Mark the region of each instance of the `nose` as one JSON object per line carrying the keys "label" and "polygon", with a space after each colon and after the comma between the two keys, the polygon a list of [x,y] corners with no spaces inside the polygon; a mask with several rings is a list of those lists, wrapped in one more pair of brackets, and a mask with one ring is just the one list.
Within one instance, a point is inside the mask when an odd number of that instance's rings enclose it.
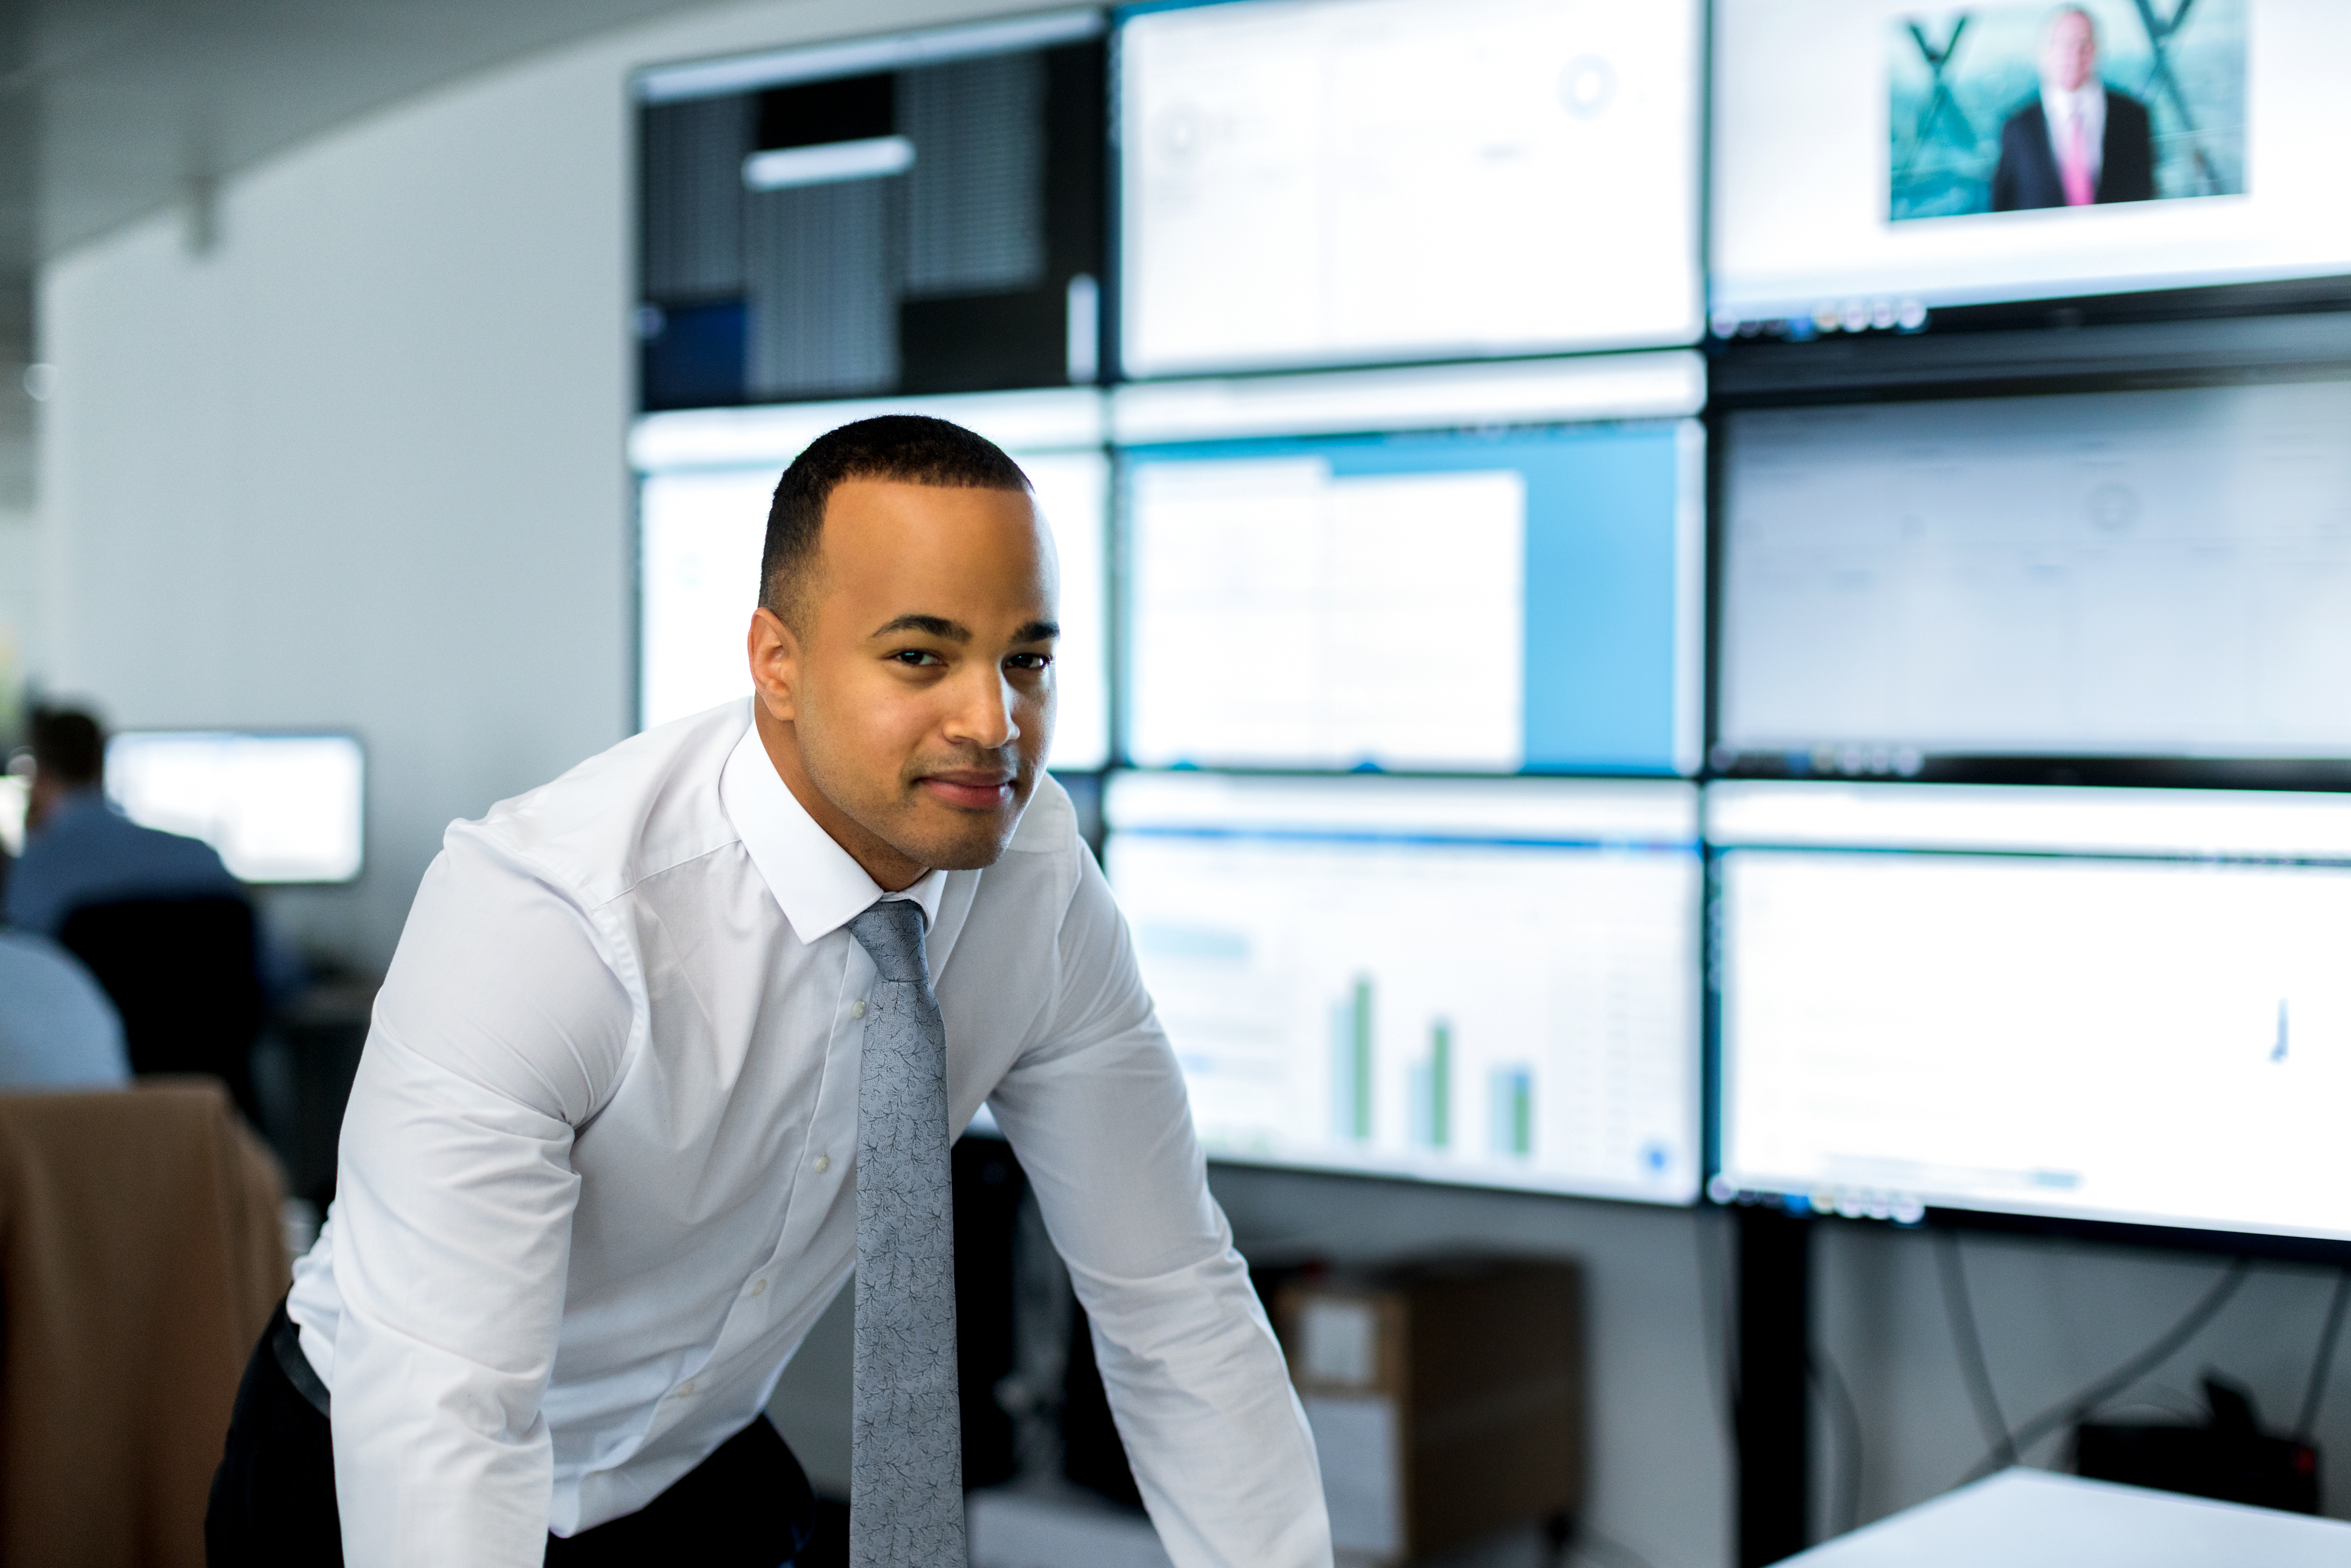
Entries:
{"label": "nose", "polygon": [[956,682],[957,699],[950,710],[944,727],[946,740],[994,751],[1007,747],[1021,733],[1013,713],[1019,695],[1000,667],[975,663],[967,680]]}

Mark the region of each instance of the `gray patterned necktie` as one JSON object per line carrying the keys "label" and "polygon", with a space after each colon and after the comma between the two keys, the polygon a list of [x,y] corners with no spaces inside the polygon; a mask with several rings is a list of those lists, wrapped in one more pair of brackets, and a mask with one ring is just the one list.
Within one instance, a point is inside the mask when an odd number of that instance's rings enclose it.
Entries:
{"label": "gray patterned necktie", "polygon": [[859,1096],[853,1429],[850,1559],[852,1568],[964,1568],[967,1562],[963,1497],[945,1030],[928,973],[922,906],[908,900],[884,900],[854,917],[849,927],[877,969],[864,1023]]}

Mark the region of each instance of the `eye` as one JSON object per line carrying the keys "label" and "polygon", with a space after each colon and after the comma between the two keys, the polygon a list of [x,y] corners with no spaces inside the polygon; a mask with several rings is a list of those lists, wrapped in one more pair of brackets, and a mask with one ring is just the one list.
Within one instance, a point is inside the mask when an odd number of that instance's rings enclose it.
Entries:
{"label": "eye", "polygon": [[910,667],[925,667],[938,664],[942,663],[937,654],[930,651],[917,648],[908,648],[895,651],[889,656],[891,660]]}
{"label": "eye", "polygon": [[1053,657],[1050,653],[1032,653],[1012,654],[1006,660],[1008,666],[1015,669],[1030,672],[1041,671],[1053,662]]}

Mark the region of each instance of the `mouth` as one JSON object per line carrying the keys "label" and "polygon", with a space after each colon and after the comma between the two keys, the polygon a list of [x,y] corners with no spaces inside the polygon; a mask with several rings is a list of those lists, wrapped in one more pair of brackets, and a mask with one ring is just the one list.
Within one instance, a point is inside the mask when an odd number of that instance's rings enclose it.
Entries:
{"label": "mouth", "polygon": [[924,776],[917,780],[917,788],[943,803],[964,810],[993,810],[1010,804],[1014,794],[1014,775],[997,769],[949,770]]}

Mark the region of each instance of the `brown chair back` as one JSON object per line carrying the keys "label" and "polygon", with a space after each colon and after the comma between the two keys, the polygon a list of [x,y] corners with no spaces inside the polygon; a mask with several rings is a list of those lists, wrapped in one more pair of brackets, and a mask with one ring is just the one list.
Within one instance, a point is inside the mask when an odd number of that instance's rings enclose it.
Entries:
{"label": "brown chair back", "polygon": [[281,1226],[283,1182],[274,1160],[237,1116],[220,1084],[209,1079],[157,1080],[125,1092],[0,1096],[0,1563],[100,1568],[202,1568],[204,1514],[242,1371],[289,1276]]}

